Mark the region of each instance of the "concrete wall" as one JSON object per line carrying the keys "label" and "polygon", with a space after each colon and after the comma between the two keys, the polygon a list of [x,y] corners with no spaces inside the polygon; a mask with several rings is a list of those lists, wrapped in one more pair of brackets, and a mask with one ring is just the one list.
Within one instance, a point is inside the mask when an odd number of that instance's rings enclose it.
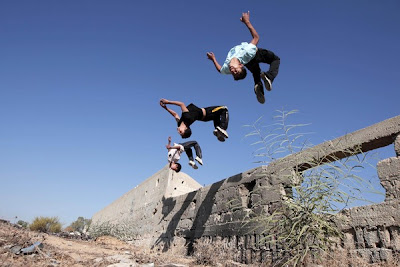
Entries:
{"label": "concrete wall", "polygon": [[146,237],[147,242],[147,246],[155,236],[155,229],[162,230],[162,226],[158,224],[163,219],[162,210],[164,206],[173,201],[173,197],[197,190],[202,186],[186,174],[182,172],[177,173],[169,169],[167,164],[163,169],[153,175],[102,210],[93,215],[91,231],[93,235],[110,234],[129,240]]}
{"label": "concrete wall", "polygon": [[[313,161],[322,164],[349,156],[355,150],[368,151],[395,143],[396,156],[379,162],[377,169],[382,184],[386,190],[385,203],[349,209],[341,214],[344,219],[340,226],[346,237],[345,242],[341,246],[372,261],[384,260],[390,258],[394,252],[399,252],[399,234],[400,218],[398,214],[400,181],[400,162],[399,151],[400,115],[366,128],[324,143],[299,153],[286,157],[266,166],[262,166],[228,178],[213,184],[185,194],[169,198],[159,192],[148,198],[143,193],[143,189],[150,195],[148,183],[154,183],[154,177],[141,184],[142,189],[131,191],[93,217],[93,226],[112,222],[114,228],[123,230],[114,232],[116,236],[168,250],[174,244],[191,244],[195,239],[221,240],[238,251],[238,258],[246,263],[263,261],[267,258],[273,258],[278,247],[260,243],[264,236],[262,230],[252,225],[242,223],[248,218],[262,212],[270,214],[281,207],[283,198],[291,196],[291,187],[301,181],[292,175],[293,170],[304,170],[314,167],[307,163]],[[172,171],[165,168],[155,175],[164,181],[164,177],[171,177]],[[161,192],[174,192],[175,184],[165,183]],[[134,205],[135,199],[141,199],[140,205]],[[140,191],[141,197],[135,196]]]}
{"label": "concrete wall", "polygon": [[340,227],[345,234],[345,239],[342,245],[343,248],[349,249],[355,254],[363,257],[371,262],[387,261],[391,259],[394,253],[400,253],[400,156],[399,152],[400,140],[400,135],[398,135],[395,141],[395,147],[396,157],[392,157],[381,161],[377,164],[377,172],[382,185],[386,191],[386,197],[383,203],[366,206],[357,207],[344,211],[341,215],[344,222]]}

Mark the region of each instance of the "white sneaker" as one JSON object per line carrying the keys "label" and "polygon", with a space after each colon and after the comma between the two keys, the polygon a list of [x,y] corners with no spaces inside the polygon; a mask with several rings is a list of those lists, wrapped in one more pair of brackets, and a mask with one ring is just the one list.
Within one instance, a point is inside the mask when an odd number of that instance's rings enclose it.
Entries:
{"label": "white sneaker", "polygon": [[263,71],[261,74],[261,77],[264,82],[264,83],[266,90],[271,91],[272,89],[272,84],[270,80]]}
{"label": "white sneaker", "polygon": [[196,156],[195,160],[201,165],[203,165],[203,163],[202,159],[197,156]]}
{"label": "white sneaker", "polygon": [[228,134],[226,130],[223,129],[219,126],[218,126],[215,128],[219,131],[218,132],[222,133],[222,135],[226,138],[228,138]]}
{"label": "white sneaker", "polygon": [[195,163],[195,162],[190,160],[189,163],[190,166],[194,169],[198,169],[198,167]]}
{"label": "white sneaker", "polygon": [[224,142],[225,140],[225,139],[221,132],[219,132],[216,128],[213,132],[213,133],[217,138],[219,141]]}

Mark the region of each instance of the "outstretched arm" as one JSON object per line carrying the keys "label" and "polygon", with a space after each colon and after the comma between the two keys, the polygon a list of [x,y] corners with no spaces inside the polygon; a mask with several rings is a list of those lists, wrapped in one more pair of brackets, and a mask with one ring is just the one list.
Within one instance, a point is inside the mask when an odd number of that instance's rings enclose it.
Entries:
{"label": "outstretched arm", "polygon": [[173,146],[169,145],[171,144],[171,137],[169,137],[168,140],[168,145],[167,143],[166,147],[168,150],[172,149],[176,149],[180,150],[181,148],[181,146],[177,145],[178,146]]}
{"label": "outstretched arm", "polygon": [[215,67],[218,72],[220,72],[221,68],[221,66],[217,61],[213,52],[207,52],[207,56],[209,60],[211,60],[214,64]]}
{"label": "outstretched arm", "polygon": [[183,113],[184,112],[188,112],[188,110],[186,106],[183,102],[177,101],[172,101],[165,99],[161,99],[160,101],[160,105],[163,106],[162,103],[163,103],[166,109],[166,105],[169,104],[176,105],[180,107]]}
{"label": "outstretched arm", "polygon": [[160,102],[160,106],[164,108],[166,110],[167,110],[178,122],[180,118],[178,114],[174,111],[170,109],[166,106],[166,104],[161,101]]}
{"label": "outstretched arm", "polygon": [[168,139],[168,145],[167,143],[166,147],[168,150],[172,147],[170,146],[171,140],[171,136],[169,136]]}
{"label": "outstretched arm", "polygon": [[250,15],[249,11],[246,13],[242,13],[242,17],[240,18],[241,22],[242,22],[246,25],[250,32],[253,38],[250,43],[251,43],[257,46],[257,45],[259,41],[259,36],[255,29],[250,22],[250,18],[249,20]]}

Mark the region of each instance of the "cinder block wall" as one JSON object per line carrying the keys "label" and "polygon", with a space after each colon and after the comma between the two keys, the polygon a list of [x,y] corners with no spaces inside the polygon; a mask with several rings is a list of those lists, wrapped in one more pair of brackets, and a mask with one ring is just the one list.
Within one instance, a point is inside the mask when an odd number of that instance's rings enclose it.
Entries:
{"label": "cinder block wall", "polygon": [[[400,217],[398,212],[400,189],[400,160],[399,151],[400,115],[371,126],[327,142],[293,155],[286,157],[266,166],[259,167],[223,180],[203,188],[175,197],[169,197],[164,195],[153,198],[153,204],[149,203],[138,209],[145,218],[158,218],[144,221],[146,227],[138,229],[135,225],[138,221],[121,231],[115,231],[118,237],[158,247],[165,251],[173,245],[189,245],[195,240],[202,239],[210,241],[221,240],[238,251],[237,258],[246,263],[262,262],[267,258],[274,260],[275,251],[280,247],[260,243],[264,236],[254,225],[242,224],[246,219],[262,211],[269,213],[281,207],[283,197],[290,197],[291,187],[301,181],[293,179],[290,174],[293,169],[304,170],[311,167],[304,163],[320,158],[322,163],[333,158],[337,159],[349,157],[348,152],[357,147],[366,152],[395,143],[396,156],[379,162],[377,169],[382,184],[386,191],[386,198],[384,203],[349,209],[340,214],[344,219],[340,226],[346,237],[340,246],[373,262],[389,259],[396,252],[400,250]],[[172,172],[166,169],[163,175],[170,177]],[[102,214],[105,209],[97,214],[97,218],[106,218]],[[122,229],[118,223],[113,223],[114,229]],[[110,217],[106,220],[97,220],[104,222],[114,220]],[[135,235],[128,233],[135,227]],[[165,192],[172,189],[167,185]],[[153,206],[159,207],[153,210]]]}
{"label": "cinder block wall", "polygon": [[366,206],[352,208],[345,211],[340,215],[344,217],[341,221],[348,222],[341,225],[341,229],[345,234],[345,239],[342,247],[351,250],[353,254],[360,256],[372,262],[386,261],[391,259],[394,253],[400,253],[400,157],[400,135],[398,135],[394,143],[396,156],[380,161],[377,165],[377,170],[380,181],[386,192],[386,197],[383,203]]}

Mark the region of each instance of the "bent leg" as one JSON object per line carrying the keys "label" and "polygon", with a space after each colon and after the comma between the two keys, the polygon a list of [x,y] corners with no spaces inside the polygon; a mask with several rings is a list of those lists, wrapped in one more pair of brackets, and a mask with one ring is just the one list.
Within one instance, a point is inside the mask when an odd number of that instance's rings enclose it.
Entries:
{"label": "bent leg", "polygon": [[194,146],[195,152],[197,157],[202,158],[202,153],[201,148],[197,142],[195,141],[193,142],[195,142]]}
{"label": "bent leg", "polygon": [[180,144],[183,146],[188,158],[190,158],[188,159],[192,161],[194,160],[193,157],[193,153],[191,147],[195,145],[196,141],[190,141],[186,142]]}
{"label": "bent leg", "polygon": [[259,62],[257,61],[257,57],[255,57],[249,62],[244,66],[251,72],[253,76],[254,84],[258,84],[261,83],[261,77],[260,79],[261,72],[260,65],[259,67]]}
{"label": "bent leg", "polygon": [[208,121],[212,119],[214,124],[214,128],[217,128],[217,126],[221,127],[225,131],[228,127],[229,119],[229,115],[228,110],[226,106],[211,106],[213,107],[209,107],[205,108],[208,115],[206,116]]}
{"label": "bent leg", "polygon": [[270,80],[272,83],[276,76],[278,75],[280,63],[280,58],[271,51],[266,49],[258,48],[255,59],[257,62],[266,63],[270,65],[269,70],[265,72],[267,76]]}
{"label": "bent leg", "polygon": [[227,130],[229,121],[229,115],[228,110],[225,106],[223,109],[220,109],[219,114],[219,116],[216,116],[216,120],[214,120],[214,123],[215,129],[217,125],[218,126],[225,130]]}

